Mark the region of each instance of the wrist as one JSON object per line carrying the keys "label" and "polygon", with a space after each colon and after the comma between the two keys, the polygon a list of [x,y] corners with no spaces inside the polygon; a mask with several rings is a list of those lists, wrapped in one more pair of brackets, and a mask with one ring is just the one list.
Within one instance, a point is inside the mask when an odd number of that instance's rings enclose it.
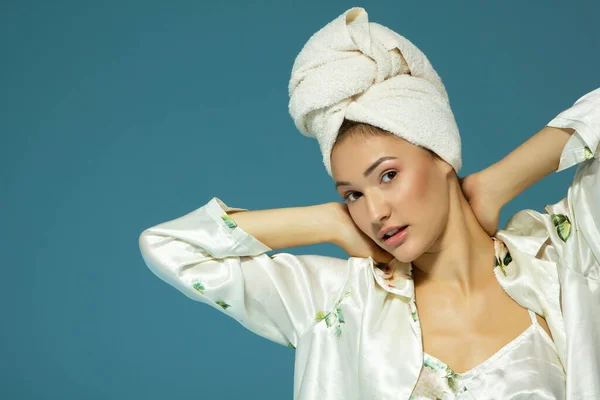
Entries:
{"label": "wrist", "polygon": [[327,222],[325,228],[328,233],[329,241],[331,243],[344,248],[345,239],[344,235],[346,231],[345,227],[349,216],[346,205],[344,203],[336,202],[330,202],[323,205],[323,209],[327,216],[323,219]]}
{"label": "wrist", "polygon": [[499,209],[511,201],[519,193],[510,185],[513,180],[508,177],[503,175],[503,170],[502,159],[500,161],[475,174],[478,187],[483,188],[481,192],[484,197],[486,202],[489,202]]}

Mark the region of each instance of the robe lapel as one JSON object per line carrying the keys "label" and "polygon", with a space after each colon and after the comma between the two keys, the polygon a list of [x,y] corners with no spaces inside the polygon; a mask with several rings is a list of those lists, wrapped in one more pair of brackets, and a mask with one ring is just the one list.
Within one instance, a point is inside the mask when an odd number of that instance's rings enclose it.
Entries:
{"label": "robe lapel", "polygon": [[416,383],[422,367],[423,359],[421,337],[411,328],[408,304],[409,298],[398,293],[408,294],[412,292],[412,280],[403,278],[401,280],[405,285],[394,294],[391,290],[395,288],[384,289],[381,285],[381,276],[376,274],[374,281],[373,276],[378,268],[364,269],[363,280],[363,285],[369,288],[365,301],[359,346],[361,356],[359,360],[360,399],[396,400],[409,398]]}

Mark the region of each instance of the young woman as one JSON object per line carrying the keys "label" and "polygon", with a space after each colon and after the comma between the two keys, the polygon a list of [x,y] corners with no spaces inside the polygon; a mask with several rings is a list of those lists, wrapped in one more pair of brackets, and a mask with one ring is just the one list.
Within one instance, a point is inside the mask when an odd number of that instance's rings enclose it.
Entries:
{"label": "young woman", "polygon": [[[145,230],[139,240],[145,263],[159,277],[193,299],[221,310],[254,332],[277,343],[296,348],[294,399],[516,399],[520,398],[569,399],[600,399],[600,160],[600,89],[588,93],[500,162],[460,180],[460,142],[443,85],[423,54],[403,37],[367,20],[365,10],[353,7],[312,36],[296,60],[290,83],[290,112],[301,132],[318,139],[326,166],[344,202],[300,207],[252,211],[229,207],[217,197],[191,213]],[[542,177],[576,164],[580,165],[566,198],[539,213],[529,209],[514,215],[503,230],[496,231],[501,207]],[[268,251],[323,242],[337,243],[351,256],[347,260],[315,255],[267,254]]]}

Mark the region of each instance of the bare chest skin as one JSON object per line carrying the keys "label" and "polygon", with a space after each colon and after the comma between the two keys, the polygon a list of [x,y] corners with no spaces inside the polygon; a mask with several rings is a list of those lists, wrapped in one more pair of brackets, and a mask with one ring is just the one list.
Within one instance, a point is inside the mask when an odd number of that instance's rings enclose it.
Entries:
{"label": "bare chest skin", "polygon": [[[463,373],[481,364],[525,331],[532,323],[528,311],[513,300],[502,288],[493,275],[491,280],[476,293],[471,294],[468,299],[457,295],[456,291],[433,285],[416,285],[415,290],[417,306],[422,332],[424,351],[448,365],[457,373]],[[551,337],[548,326],[544,319],[537,314],[537,321]]]}

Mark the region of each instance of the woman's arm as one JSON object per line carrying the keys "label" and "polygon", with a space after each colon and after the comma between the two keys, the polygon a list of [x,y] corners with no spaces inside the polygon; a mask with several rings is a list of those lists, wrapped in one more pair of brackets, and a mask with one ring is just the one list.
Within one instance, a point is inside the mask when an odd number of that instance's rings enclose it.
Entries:
{"label": "woman's arm", "polygon": [[242,229],[273,250],[281,249],[327,242],[338,244],[339,228],[335,203],[326,203],[316,205],[260,210],[229,212],[229,217]]}
{"label": "woman's arm", "polygon": [[557,172],[592,158],[600,158],[600,87],[581,97],[569,108],[560,113],[541,130],[500,161],[483,170],[467,176],[461,179],[461,187],[475,214],[482,227],[491,235],[495,233],[501,208],[511,200],[531,185],[552,172]]}
{"label": "woman's arm", "polygon": [[496,205],[500,209],[523,191],[544,177],[557,170],[562,151],[574,130],[569,128],[558,128],[546,126],[502,159],[479,173],[479,179],[486,185],[486,189]]}
{"label": "woman's arm", "polygon": [[575,130],[568,128],[558,128],[546,126],[501,160],[487,168],[462,178],[460,182],[461,188],[482,228],[491,236],[497,231],[501,208],[531,185],[559,168],[560,157],[565,145]]}
{"label": "woman's arm", "polygon": [[392,260],[393,256],[381,248],[357,227],[350,216],[344,203],[331,202],[329,203],[307,206],[236,212],[228,212],[229,216],[237,226],[273,250],[328,242],[339,246],[351,257],[371,257],[378,262],[386,263]]}

